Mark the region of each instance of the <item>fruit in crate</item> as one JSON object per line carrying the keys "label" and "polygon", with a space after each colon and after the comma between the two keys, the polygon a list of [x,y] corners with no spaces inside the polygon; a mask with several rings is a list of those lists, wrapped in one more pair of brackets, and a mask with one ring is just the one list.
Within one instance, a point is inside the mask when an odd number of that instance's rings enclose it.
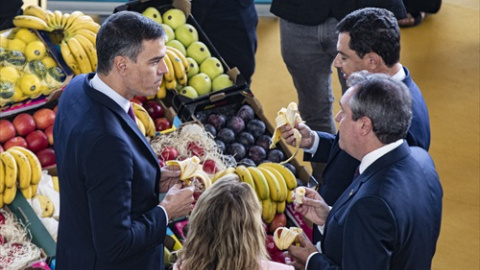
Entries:
{"label": "fruit in crate", "polygon": [[176,29],[180,26],[185,24],[186,22],[186,16],[184,12],[182,10],[173,8],[171,9],[170,9],[165,12],[164,13],[162,17],[164,23],[168,25],[173,29],[175,30]]}
{"label": "fruit in crate", "polygon": [[[22,15],[16,16],[13,20],[13,24],[18,27],[40,30],[48,32],[53,43],[60,45],[60,50],[65,63],[71,68],[75,75],[92,72],[96,71],[97,59],[95,45],[96,34],[101,26],[89,16],[79,11],[75,11],[71,13],[63,13],[57,10],[53,12],[41,8],[35,5],[30,5],[25,8]],[[37,44],[37,46],[32,45],[31,53],[27,44],[26,47],[27,58],[37,59],[42,58],[36,55],[41,55],[41,45]],[[27,39],[28,35],[25,33],[21,33],[21,40]]]}
{"label": "fruit in crate", "polygon": [[180,94],[189,98],[193,99],[198,97],[198,93],[197,92],[194,88],[190,86],[187,86],[181,89],[179,93]]}
{"label": "fruit in crate", "polygon": [[192,58],[199,64],[200,64],[206,59],[211,56],[211,54],[208,48],[204,43],[199,41],[195,41],[190,44],[187,48],[187,56]]}
{"label": "fruit in crate", "polygon": [[198,33],[195,27],[189,24],[184,24],[175,29],[175,36],[178,41],[180,41],[183,46],[187,47],[192,43],[199,40]]}
{"label": "fruit in crate", "polygon": [[224,69],[221,63],[218,58],[214,57],[209,57],[202,62],[200,66],[200,71],[201,73],[205,73],[211,80],[213,80],[218,76],[224,72]]}
{"label": "fruit in crate", "polygon": [[211,80],[207,75],[203,73],[199,73],[188,80],[188,85],[194,88],[197,92],[199,96],[205,95],[211,92]]}
{"label": "fruit in crate", "polygon": [[162,24],[162,17],[159,11],[154,7],[148,7],[141,13],[145,16],[155,21],[160,24]]}
{"label": "fruit in crate", "polygon": [[219,74],[212,82],[212,90],[213,92],[217,91],[233,86],[234,84],[233,82],[227,74]]}

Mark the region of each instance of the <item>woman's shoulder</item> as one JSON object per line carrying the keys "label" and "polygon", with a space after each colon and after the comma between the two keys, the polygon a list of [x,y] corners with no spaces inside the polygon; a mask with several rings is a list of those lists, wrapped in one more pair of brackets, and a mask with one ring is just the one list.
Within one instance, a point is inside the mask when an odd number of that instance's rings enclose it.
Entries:
{"label": "woman's shoulder", "polygon": [[293,266],[280,263],[271,261],[264,261],[264,263],[262,263],[262,270],[294,270],[294,268]]}

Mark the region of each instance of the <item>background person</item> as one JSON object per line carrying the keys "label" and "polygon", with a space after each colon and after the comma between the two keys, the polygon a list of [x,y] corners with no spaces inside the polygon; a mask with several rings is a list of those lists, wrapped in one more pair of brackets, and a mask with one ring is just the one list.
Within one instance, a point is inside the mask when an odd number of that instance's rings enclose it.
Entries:
{"label": "background person", "polygon": [[410,92],[404,84],[384,74],[355,74],[350,80],[352,85],[342,97],[340,103],[341,109],[336,117],[341,135],[339,143],[341,148],[353,157],[361,161],[359,168],[359,174],[331,209],[314,190],[307,190],[306,197],[301,205],[296,205],[296,210],[316,224],[326,226],[321,248],[322,254],[313,245],[301,237],[301,247],[292,246],[287,250],[297,266],[306,265],[306,270],[321,269],[430,269],[440,230],[443,193],[433,161],[424,149],[417,147],[410,147],[404,139],[412,117]]}
{"label": "background person", "polygon": [[[55,148],[61,192],[60,197],[61,204],[57,248],[57,269],[130,269],[164,269],[163,245],[168,221],[185,215],[192,209],[193,187],[183,188],[179,182],[180,171],[161,170],[156,155],[128,112],[131,107],[129,100],[134,96],[152,96],[157,92],[163,76],[167,69],[163,61],[166,51],[164,39],[165,34],[160,25],[137,12],[122,11],[109,16],[102,25],[97,35],[98,73],[78,75],[68,84],[59,101],[54,130]],[[163,201],[159,202],[159,192],[167,192]]]}
{"label": "background person", "polygon": [[218,180],[200,196],[189,218],[188,231],[183,247],[180,251],[178,260],[174,266],[174,270],[222,270],[226,269],[233,270],[264,270],[268,269],[275,270],[293,270],[292,266],[285,265],[267,260],[268,256],[265,245],[265,231],[261,217],[261,206],[252,187],[245,183],[239,181],[237,176],[231,174]]}

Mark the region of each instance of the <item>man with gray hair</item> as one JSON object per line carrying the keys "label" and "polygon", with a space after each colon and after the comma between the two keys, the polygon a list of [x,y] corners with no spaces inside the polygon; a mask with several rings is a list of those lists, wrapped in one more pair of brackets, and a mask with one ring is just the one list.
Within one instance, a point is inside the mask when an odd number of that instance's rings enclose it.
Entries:
{"label": "man with gray hair", "polygon": [[339,140],[340,148],[356,159],[361,161],[356,178],[331,208],[314,189],[306,189],[306,196],[301,204],[296,204],[296,210],[317,225],[324,226],[324,236],[321,247],[322,253],[304,237],[300,237],[301,247],[291,246],[288,250],[295,266],[309,270],[318,269],[367,269],[371,270],[400,269],[430,269],[440,230],[443,192],[433,161],[427,152],[422,148],[409,146],[405,139],[412,118],[411,97],[409,90],[404,84],[384,74],[370,74],[364,72],[352,74],[347,82],[351,86],[342,97],[340,102],[341,110],[336,116],[341,136]]}

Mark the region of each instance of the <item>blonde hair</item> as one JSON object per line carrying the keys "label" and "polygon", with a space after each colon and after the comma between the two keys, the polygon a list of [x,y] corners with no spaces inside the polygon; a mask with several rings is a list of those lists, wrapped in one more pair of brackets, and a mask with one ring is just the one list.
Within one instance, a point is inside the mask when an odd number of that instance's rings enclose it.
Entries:
{"label": "blonde hair", "polygon": [[260,262],[269,258],[265,245],[265,231],[263,227],[261,216],[261,206],[252,187],[245,183],[239,182],[237,177],[227,175],[216,182],[201,195],[189,219],[188,232],[182,249],[179,253],[177,264],[179,269],[188,270],[260,270]]}

